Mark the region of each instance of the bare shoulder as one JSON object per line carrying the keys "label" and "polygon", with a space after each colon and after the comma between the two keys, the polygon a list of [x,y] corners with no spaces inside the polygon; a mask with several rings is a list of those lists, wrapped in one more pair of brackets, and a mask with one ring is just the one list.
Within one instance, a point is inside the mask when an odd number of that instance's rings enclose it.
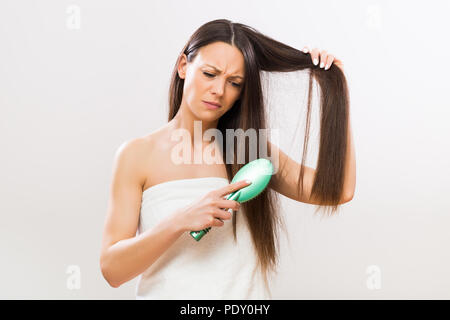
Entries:
{"label": "bare shoulder", "polygon": [[146,179],[147,171],[145,170],[150,160],[151,152],[154,139],[152,135],[147,135],[147,136],[132,138],[125,141],[117,148],[115,155],[115,164],[125,166],[127,167],[126,171],[138,180],[142,188],[145,183]]}
{"label": "bare shoulder", "polygon": [[149,144],[151,140],[147,137],[138,137],[136,138],[132,138],[123,142],[118,148],[116,152],[116,157],[119,156],[126,157],[137,162],[141,159],[141,157],[145,154],[149,147]]}
{"label": "bare shoulder", "polygon": [[155,152],[153,152],[158,145],[157,142],[161,140],[160,137],[164,132],[164,127],[143,136],[132,138],[122,143],[116,152],[121,153],[126,152],[131,157],[136,157],[135,161],[136,160],[140,160],[147,161],[149,156],[150,156]]}
{"label": "bare shoulder", "polygon": [[165,126],[164,126],[156,130],[143,136],[130,139],[122,143],[117,152],[123,156],[129,159],[128,163],[132,163],[134,168],[134,175],[137,175],[143,190],[149,186],[153,178],[159,178],[154,176],[160,174],[153,169],[161,167],[161,163],[165,163],[165,156],[167,152],[166,148],[168,148],[167,137],[168,133]]}

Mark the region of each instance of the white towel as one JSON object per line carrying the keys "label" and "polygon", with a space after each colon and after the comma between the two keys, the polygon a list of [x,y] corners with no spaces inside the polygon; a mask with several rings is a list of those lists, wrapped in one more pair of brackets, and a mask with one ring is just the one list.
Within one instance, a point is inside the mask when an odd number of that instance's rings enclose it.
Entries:
{"label": "white towel", "polygon": [[[206,300],[217,299],[271,299],[270,289],[265,284],[260,270],[257,266],[257,254],[254,247],[246,219],[241,208],[236,215],[237,222],[236,226],[237,242],[234,242],[232,220],[224,220],[224,227],[213,227],[200,241],[196,241],[187,231],[146,270],[139,276],[136,291],[136,299],[202,299]],[[143,191],[139,224],[139,234],[151,228],[167,215],[199,199],[209,191],[220,188],[229,184],[229,180],[221,177],[202,177],[167,181],[153,186]]]}

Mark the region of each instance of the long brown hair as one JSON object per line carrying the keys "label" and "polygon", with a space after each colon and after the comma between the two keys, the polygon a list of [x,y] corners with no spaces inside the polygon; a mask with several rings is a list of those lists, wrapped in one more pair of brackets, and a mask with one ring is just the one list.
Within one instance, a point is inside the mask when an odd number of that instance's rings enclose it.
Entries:
{"label": "long brown hair", "polygon": [[[309,69],[309,81],[305,136],[302,162],[298,182],[300,193],[303,186],[304,165],[307,154],[310,121],[312,84],[314,78],[321,89],[320,110],[320,134],[318,159],[315,178],[310,197],[319,202],[315,214],[322,208],[329,216],[336,212],[343,194],[344,166],[346,153],[349,110],[348,90],[346,80],[342,70],[334,64],[325,71],[312,63],[310,55],[273,39],[246,25],[232,22],[226,19],[218,19],[206,23],[194,32],[182,50],[189,62],[194,60],[200,48],[217,41],[225,42],[239,49],[244,57],[245,77],[240,97],[228,111],[219,119],[217,127],[221,132],[226,146],[236,144],[227,141],[226,129],[241,129],[245,131],[251,127],[255,130],[267,128],[265,109],[260,75],[260,71],[288,72]],[[278,193],[267,187],[263,192],[253,199],[242,204],[249,226],[255,248],[258,254],[260,266],[266,282],[269,271],[277,271],[279,246],[278,227],[284,227],[283,221],[278,214]],[[172,120],[178,111],[182,100],[184,80],[177,75],[178,60],[174,67],[170,84],[168,121]],[[223,157],[229,180],[248,162],[249,147],[245,145],[245,164],[236,162],[236,145],[234,149],[234,162],[226,163],[227,148],[224,148]],[[237,215],[233,211],[233,232],[236,241],[236,223]],[[258,149],[258,158],[263,157]]]}

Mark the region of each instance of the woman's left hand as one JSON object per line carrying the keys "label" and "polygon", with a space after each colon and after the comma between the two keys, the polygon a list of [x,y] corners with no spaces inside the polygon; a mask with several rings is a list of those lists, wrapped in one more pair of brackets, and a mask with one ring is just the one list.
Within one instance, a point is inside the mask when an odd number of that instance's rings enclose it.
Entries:
{"label": "woman's left hand", "polygon": [[[318,48],[313,48],[315,49],[312,49],[310,54],[314,65],[318,65],[319,61],[319,57],[320,59],[320,68],[324,68],[324,70],[328,70],[333,62],[340,68],[343,69],[343,63],[332,55],[326,52],[325,50],[321,51],[320,52]],[[311,50],[306,46],[301,50],[305,53],[307,53]]]}

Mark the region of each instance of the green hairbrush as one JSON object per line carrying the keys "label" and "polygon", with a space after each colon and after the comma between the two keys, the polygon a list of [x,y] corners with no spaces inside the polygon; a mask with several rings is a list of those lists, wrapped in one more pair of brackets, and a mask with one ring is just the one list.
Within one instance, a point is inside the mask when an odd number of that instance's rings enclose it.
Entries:
{"label": "green hairbrush", "polygon": [[[268,159],[260,158],[250,162],[241,168],[232,179],[231,183],[235,183],[244,180],[249,180],[253,183],[249,185],[233,192],[225,200],[233,200],[242,203],[251,200],[261,193],[267,186],[273,174],[273,165]],[[212,228],[210,227],[199,231],[191,231],[190,233],[193,238],[198,241]]]}

